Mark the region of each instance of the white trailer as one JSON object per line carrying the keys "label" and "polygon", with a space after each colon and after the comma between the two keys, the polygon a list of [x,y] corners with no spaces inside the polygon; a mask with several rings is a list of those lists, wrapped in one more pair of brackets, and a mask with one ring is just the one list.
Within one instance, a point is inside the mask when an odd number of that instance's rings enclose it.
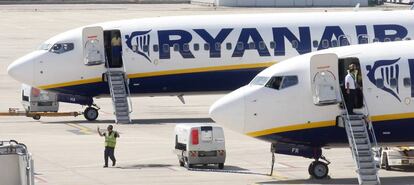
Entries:
{"label": "white trailer", "polygon": [[9,185],[34,185],[34,165],[33,160],[31,155],[28,151],[26,146],[13,140],[8,141],[0,141],[0,184]]}
{"label": "white trailer", "polygon": [[200,165],[217,164],[220,169],[224,168],[225,159],[226,157],[225,142],[224,133],[222,127],[212,124],[206,123],[201,124],[177,124],[175,128],[175,152],[178,158],[180,166],[187,164],[187,167],[192,168],[196,165]]}

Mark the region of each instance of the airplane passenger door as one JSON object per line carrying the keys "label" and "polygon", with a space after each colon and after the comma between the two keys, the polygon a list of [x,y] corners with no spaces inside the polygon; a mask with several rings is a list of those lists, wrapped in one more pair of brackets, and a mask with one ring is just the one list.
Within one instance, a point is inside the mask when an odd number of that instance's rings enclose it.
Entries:
{"label": "airplane passenger door", "polygon": [[82,34],[83,50],[83,54],[84,64],[88,66],[92,66],[104,64],[105,63],[104,52],[104,45],[103,28],[99,26],[94,26],[96,27],[87,27],[83,28]]}
{"label": "airplane passenger door", "polygon": [[310,66],[310,76],[311,84],[313,99],[314,104],[319,106],[335,104],[340,103],[342,98],[340,92],[338,70],[338,55],[330,53],[332,54],[323,54],[315,55],[311,57]]}

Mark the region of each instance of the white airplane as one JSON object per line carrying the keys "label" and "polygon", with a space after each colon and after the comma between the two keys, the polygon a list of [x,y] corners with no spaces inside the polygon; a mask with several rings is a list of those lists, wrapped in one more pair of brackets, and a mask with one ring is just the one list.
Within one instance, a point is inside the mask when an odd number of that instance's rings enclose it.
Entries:
{"label": "white airplane", "polygon": [[85,110],[85,116],[89,121],[97,118],[98,112],[93,106],[93,97],[106,97],[112,92],[106,78],[108,71],[125,73],[129,81],[127,86],[133,96],[150,96],[175,95],[180,97],[191,94],[220,93],[236,89],[247,83],[258,73],[276,62],[294,56],[328,48],[354,44],[414,39],[414,11],[371,11],[369,12],[338,12],[241,15],[220,15],[150,18],[102,23],[74,29],[51,38],[43,43],[37,50],[18,59],[8,67],[8,74],[18,81],[41,89],[69,95],[64,101],[90,106]]}
{"label": "white airplane", "polygon": [[[329,172],[326,164],[317,160],[323,159],[321,148],[344,147],[348,145],[358,148],[358,155],[363,157],[359,150],[362,145],[366,146],[366,159],[372,161],[371,143],[378,143],[382,146],[411,146],[414,142],[413,125],[414,117],[414,55],[412,51],[414,47],[414,41],[401,41],[386,43],[376,43],[335,48],[314,52],[292,58],[276,64],[262,71],[247,85],[240,88],[221,98],[210,107],[211,118],[218,123],[249,136],[272,143],[273,152],[316,159],[309,167],[309,173],[318,178],[324,178]],[[355,112],[357,116],[347,115],[343,107],[342,96],[344,79],[349,64],[359,66],[357,82],[362,89],[358,95]],[[353,120],[351,129],[345,124],[347,119]],[[369,129],[364,129],[363,124],[358,125],[358,120],[369,125]],[[364,168],[363,162],[357,161],[358,166]],[[366,133],[358,135],[359,131]]]}

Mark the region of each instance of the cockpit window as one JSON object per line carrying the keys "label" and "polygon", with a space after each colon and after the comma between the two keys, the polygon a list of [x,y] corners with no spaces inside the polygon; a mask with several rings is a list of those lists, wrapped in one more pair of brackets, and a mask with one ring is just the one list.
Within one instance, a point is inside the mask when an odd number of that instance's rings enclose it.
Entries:
{"label": "cockpit window", "polygon": [[258,85],[262,86],[266,84],[266,83],[269,79],[269,77],[266,77],[258,76],[254,78],[250,84],[253,85]]}
{"label": "cockpit window", "polygon": [[72,43],[57,43],[55,44],[51,47],[50,52],[59,54],[64,53],[70,51],[74,49],[74,44]]}
{"label": "cockpit window", "polygon": [[52,45],[48,43],[44,43],[40,45],[38,49],[41,50],[49,50],[51,46]]}
{"label": "cockpit window", "polygon": [[295,85],[298,84],[298,77],[296,76],[274,76],[269,80],[265,86],[274,89],[279,90],[287,88]]}

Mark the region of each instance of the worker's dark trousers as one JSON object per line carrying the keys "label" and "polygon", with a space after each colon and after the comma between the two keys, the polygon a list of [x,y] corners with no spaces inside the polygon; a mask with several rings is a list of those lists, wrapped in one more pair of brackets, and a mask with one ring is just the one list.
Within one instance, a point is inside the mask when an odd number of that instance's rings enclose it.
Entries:
{"label": "worker's dark trousers", "polygon": [[104,155],[105,165],[106,166],[108,166],[108,156],[112,161],[113,165],[114,165],[116,160],[114,154],[114,149],[116,148],[109,147],[105,147]]}
{"label": "worker's dark trousers", "polygon": [[350,93],[348,94],[347,95],[346,101],[346,105],[348,113],[349,114],[354,114],[353,110],[355,106],[356,97],[357,93],[355,89],[350,89]]}

